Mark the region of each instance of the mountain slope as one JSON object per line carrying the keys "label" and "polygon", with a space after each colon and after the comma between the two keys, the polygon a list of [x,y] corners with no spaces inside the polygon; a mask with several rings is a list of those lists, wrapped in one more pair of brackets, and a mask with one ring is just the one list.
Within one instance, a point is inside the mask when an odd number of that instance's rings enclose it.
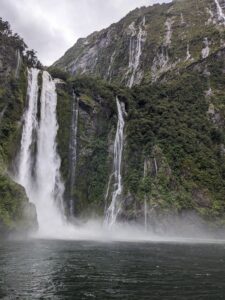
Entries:
{"label": "mountain slope", "polygon": [[[173,214],[182,215],[186,212],[193,211],[197,212],[208,220],[224,220],[225,208],[224,202],[225,184],[224,174],[225,158],[225,94],[224,90],[225,82],[224,72],[225,64],[225,49],[211,54],[205,59],[193,64],[181,73],[179,77],[169,75],[166,81],[153,84],[136,86],[131,89],[110,85],[99,80],[90,78],[80,78],[69,80],[67,84],[70,88],[66,93],[72,99],[72,94],[70,90],[74,90],[79,100],[79,113],[77,139],[77,160],[76,177],[73,196],[74,210],[75,215],[86,214],[90,211],[98,212],[101,216],[105,207],[110,204],[106,202],[105,195],[113,188],[109,181],[112,173],[112,152],[116,129],[116,95],[125,105],[126,111],[124,115],[125,123],[125,136],[122,163],[122,173],[123,193],[121,201],[122,210],[119,217],[123,219],[138,220],[143,220],[145,207],[148,207],[148,216],[150,224],[159,224],[162,216]],[[62,165],[65,181],[69,166],[66,162],[69,137],[65,134],[70,118],[66,117],[66,97],[58,86],[59,100],[59,108],[58,115],[60,127],[59,148],[62,159]],[[65,201],[71,201],[70,197]]]}
{"label": "mountain slope", "polygon": [[181,69],[203,58],[204,59],[211,53],[225,46],[225,17],[223,13],[224,0],[176,0],[171,3],[140,8],[130,12],[127,16],[117,23],[113,24],[108,28],[92,34],[85,38],[79,39],[75,45],[66,52],[64,56],[54,63],[54,66],[69,71],[72,75],[83,74],[97,76],[108,81],[129,86],[143,82],[154,82],[163,74],[168,71]]}

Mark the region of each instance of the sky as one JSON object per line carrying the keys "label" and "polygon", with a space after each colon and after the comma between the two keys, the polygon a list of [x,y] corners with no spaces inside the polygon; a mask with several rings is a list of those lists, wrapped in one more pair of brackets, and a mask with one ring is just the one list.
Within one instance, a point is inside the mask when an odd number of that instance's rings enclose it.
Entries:
{"label": "sky", "polygon": [[0,0],[0,17],[9,22],[13,31],[18,33],[24,40],[30,49],[36,50],[39,59],[45,65],[50,65],[64,54],[66,50],[73,46],[77,39],[81,37],[85,37],[94,31],[103,29],[107,27],[111,24],[118,21],[130,11],[138,7],[151,5],[155,3],[170,2],[170,0]]}

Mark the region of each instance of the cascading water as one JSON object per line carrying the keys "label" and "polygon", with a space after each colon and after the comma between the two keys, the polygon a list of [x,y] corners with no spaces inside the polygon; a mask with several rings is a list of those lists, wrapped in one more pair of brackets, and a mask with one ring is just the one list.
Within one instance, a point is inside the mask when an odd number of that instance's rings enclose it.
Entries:
{"label": "cascading water", "polygon": [[43,75],[42,89],[41,96],[41,107],[40,122],[38,130],[37,145],[37,159],[36,170],[37,194],[35,203],[37,207],[40,226],[42,226],[44,230],[46,226],[59,225],[59,221],[62,221],[62,214],[59,212],[63,210],[63,198],[64,186],[60,177],[60,166],[61,162],[56,150],[56,138],[58,127],[56,115],[57,96],[55,84],[48,73],[44,70]]}
{"label": "cascading water", "polygon": [[33,163],[32,154],[32,146],[34,141],[34,137],[36,133],[38,123],[37,122],[37,117],[38,95],[38,78],[39,70],[33,68],[28,71],[28,85],[27,94],[28,106],[25,112],[23,117],[24,121],[21,142],[18,171],[17,178],[16,178],[19,183],[24,186],[29,197],[32,193],[33,188],[32,167]]}
{"label": "cascading water", "polygon": [[[115,224],[118,215],[121,209],[121,204],[120,199],[122,192],[122,182],[121,169],[122,155],[123,149],[124,131],[124,127],[125,123],[123,117],[123,112],[122,103],[119,102],[118,98],[116,98],[117,109],[118,113],[118,119],[116,135],[114,143],[114,147],[113,170],[114,183],[113,187],[112,198],[111,203],[106,212],[105,220],[104,224],[110,227]],[[109,182],[107,192],[107,196],[108,198],[109,191],[109,187],[110,183]],[[110,176],[110,182],[111,180],[112,176]]]}
{"label": "cascading water", "polygon": [[70,169],[69,188],[69,198],[70,196],[69,211],[70,215],[73,216],[74,214],[74,205],[72,197],[73,195],[73,189],[75,181],[76,164],[77,160],[77,138],[78,124],[79,104],[79,98],[77,97],[76,96],[74,92],[73,93],[72,113],[71,128],[71,134],[70,138],[69,155]]}
{"label": "cascading water", "polygon": [[18,78],[21,65],[22,59],[21,60],[21,55],[19,50],[16,51],[17,59],[17,64],[15,73],[15,77]]}
{"label": "cascading water", "polygon": [[[40,103],[40,120],[38,120],[38,75],[39,71],[36,69],[29,70],[27,99],[28,97],[28,107],[24,115],[24,123],[21,142],[21,146],[17,179],[18,182],[25,187],[28,196],[31,202],[35,204],[37,211],[39,227],[39,233],[46,236],[63,225],[63,214],[62,214],[64,186],[60,177],[60,159],[57,153],[56,146],[56,138],[58,127],[56,116],[57,95],[55,89],[55,84],[48,72],[44,71],[42,77],[42,87]],[[36,143],[36,151],[31,150]]]}
{"label": "cascading water", "polygon": [[224,14],[221,6],[219,2],[219,0],[214,0],[217,7],[217,11],[219,19],[220,20],[225,24],[225,14]]}
{"label": "cascading water", "polygon": [[147,231],[148,223],[148,207],[146,197],[144,200],[144,225],[145,231]]}
{"label": "cascading water", "polygon": [[142,22],[139,27],[139,31],[137,35],[137,37],[135,37],[135,30],[133,27],[133,32],[131,37],[130,40],[129,59],[129,63],[127,75],[128,74],[132,71],[131,76],[128,81],[127,86],[131,88],[135,82],[136,77],[138,68],[140,63],[140,59],[142,52],[142,43],[146,34],[145,30],[143,30],[143,28],[145,25],[145,18],[144,16]]}

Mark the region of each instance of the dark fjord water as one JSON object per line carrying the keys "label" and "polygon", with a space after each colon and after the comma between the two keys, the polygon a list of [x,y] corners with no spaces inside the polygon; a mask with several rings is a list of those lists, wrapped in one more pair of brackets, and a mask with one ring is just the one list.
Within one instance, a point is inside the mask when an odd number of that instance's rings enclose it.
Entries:
{"label": "dark fjord water", "polygon": [[145,299],[225,299],[225,244],[190,244],[168,243],[125,243],[119,242],[105,243],[78,241],[64,241],[32,240],[30,241],[15,241],[1,242],[0,249],[0,299],[124,299],[134,300]]}

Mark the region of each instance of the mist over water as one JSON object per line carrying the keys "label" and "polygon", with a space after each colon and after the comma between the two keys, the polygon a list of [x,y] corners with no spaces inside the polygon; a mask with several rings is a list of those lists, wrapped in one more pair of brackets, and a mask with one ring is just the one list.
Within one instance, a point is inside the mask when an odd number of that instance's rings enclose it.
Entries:
{"label": "mist over water", "polygon": [[144,242],[153,243],[157,242],[174,243],[217,243],[225,243],[225,237],[224,230],[219,231],[210,229],[210,228],[197,223],[192,225],[185,221],[173,221],[169,226],[168,222],[166,227],[160,228],[160,223],[154,227],[150,227],[146,230],[145,224],[130,223],[124,222],[118,222],[110,227],[105,225],[104,219],[90,219],[88,220],[76,219],[73,224],[66,221],[59,226],[55,227],[50,227],[45,231],[39,231],[30,235],[29,238],[34,239],[62,240],[81,241],[97,241],[102,243],[115,242]]}

